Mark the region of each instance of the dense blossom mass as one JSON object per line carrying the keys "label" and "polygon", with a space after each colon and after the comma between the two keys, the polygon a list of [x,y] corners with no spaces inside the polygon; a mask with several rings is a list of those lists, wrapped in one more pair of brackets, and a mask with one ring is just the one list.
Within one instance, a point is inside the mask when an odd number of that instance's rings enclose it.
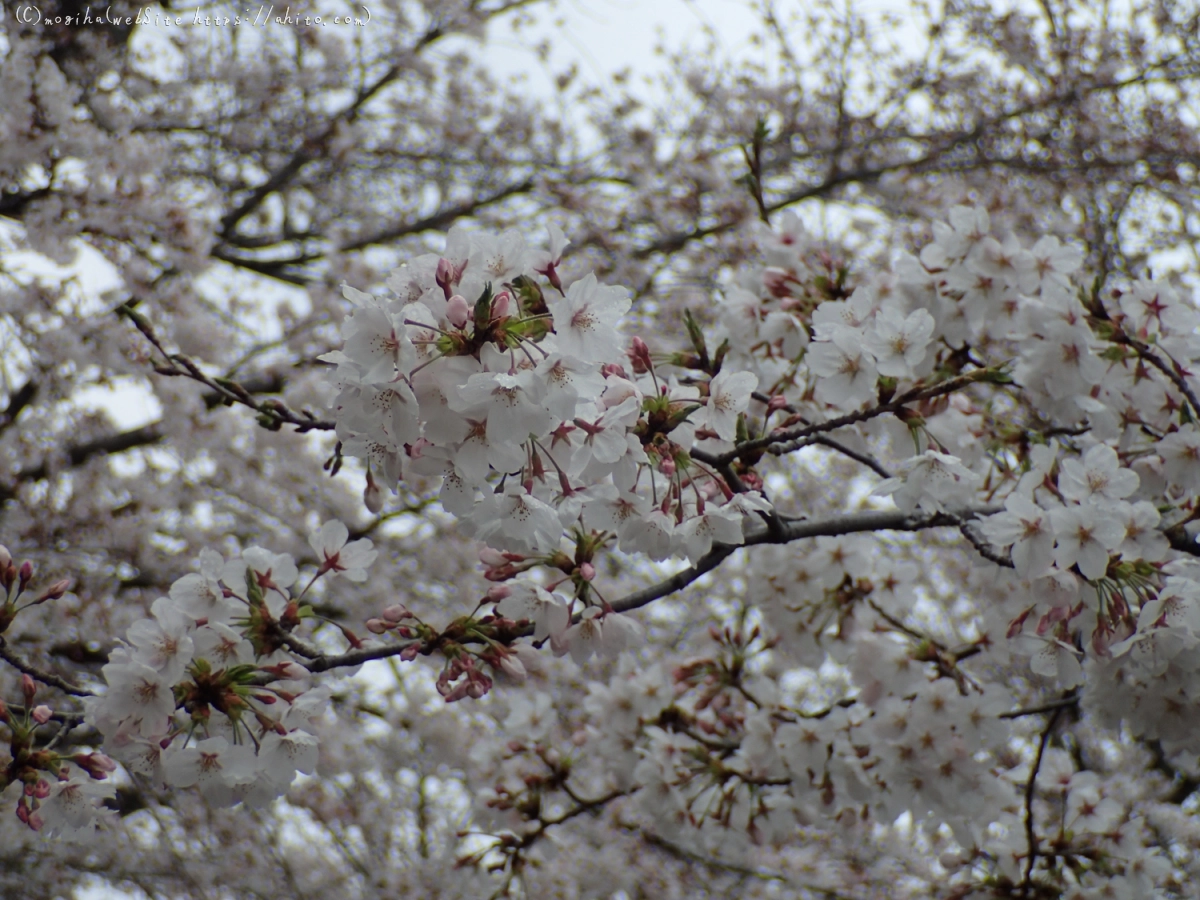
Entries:
{"label": "dense blossom mass", "polygon": [[[834,891],[850,876],[820,863],[812,830],[838,823],[822,840],[909,840],[908,880],[954,885],[958,896],[1053,890],[1072,897],[1157,896],[1182,891],[1192,856],[1157,837],[1164,811],[1118,778],[1100,779],[1069,747],[1047,747],[1048,732],[1063,715],[1085,715],[1119,753],[1143,745],[1186,780],[1197,763],[1200,582],[1189,493],[1200,480],[1192,367],[1200,359],[1199,314],[1166,282],[1138,281],[1101,295],[1089,291],[1079,253],[1047,237],[1026,248],[1015,236],[993,237],[986,211],[957,206],[922,252],[857,285],[832,288],[796,217],[762,236],[766,267],[728,287],[711,327],[687,319],[690,349],[663,353],[618,330],[630,296],[590,275],[563,280],[564,234],[551,226],[549,254],[529,248],[521,235],[450,231],[444,254],[419,257],[395,271],[382,298],[348,287],[343,349],[325,355],[341,452],[366,462],[368,506],[405,481],[440,478],[440,503],[478,541],[488,587],[474,608],[441,630],[398,603],[365,623],[375,642],[341,629],[352,647],[331,658],[299,635],[314,613],[304,596],[322,575],[364,582],[377,552],[334,520],[311,535],[317,567],[303,581],[293,557],[252,546],[230,561],[209,550],[112,652],[87,714],[109,754],[27,756],[17,815],[33,829],[66,834],[90,829],[103,811],[103,782],[118,760],[130,777],[161,787],[198,788],[214,805],[263,805],[318,765],[315,721],[329,706],[318,672],[377,658],[442,657],[436,688],[447,702],[485,697],[499,680],[521,683],[548,652],[584,667],[595,656],[619,661],[609,683],[591,683],[584,721],[560,735],[548,696],[531,683],[512,692],[488,801],[499,835],[475,856],[515,875],[533,838],[555,822],[529,803],[559,790],[582,811],[624,798],[630,816],[667,841],[741,859],[764,847],[808,856],[813,891]],[[670,670],[640,661],[641,631],[629,612],[693,580],[744,545],[778,545],[751,549],[735,623],[713,634],[713,654]],[[798,505],[780,475],[816,474],[823,459],[800,452],[814,445],[858,463],[865,506],[821,519]],[[672,585],[611,599],[599,573],[611,552],[684,566]],[[965,565],[899,537],[880,555],[865,531],[911,532],[955,528],[975,557]],[[925,631],[914,614],[945,578],[977,598],[949,621]],[[7,722],[24,742],[51,713],[41,706]],[[5,558],[11,610],[31,577]],[[574,745],[572,765],[555,744],[565,737]]]}
{"label": "dense blossom mass", "polygon": [[672,900],[1193,900],[1200,892],[1200,304],[1196,299],[1198,21],[1187,3],[913,3],[899,19],[846,4],[758,2],[756,34],[735,51],[710,41],[667,56],[656,89],[624,74],[601,86],[559,62],[569,40],[536,47],[554,79],[500,82],[535,38],[536,0],[395,0],[355,25],[329,0],[302,4],[341,26],[166,27],[169,9],[116,0],[104,24],[66,25],[74,0],[0,9],[0,741],[0,896],[27,897]]}

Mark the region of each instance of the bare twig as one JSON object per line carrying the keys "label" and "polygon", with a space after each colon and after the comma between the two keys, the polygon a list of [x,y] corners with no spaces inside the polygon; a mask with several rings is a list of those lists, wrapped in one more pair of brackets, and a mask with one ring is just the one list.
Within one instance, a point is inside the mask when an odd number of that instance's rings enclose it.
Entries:
{"label": "bare twig", "polygon": [[1056,711],[1076,705],[1079,699],[1078,694],[1071,694],[1056,700],[1043,704],[1000,714],[998,717],[1002,719],[1010,719]]}
{"label": "bare twig", "polygon": [[1033,887],[1032,880],[1039,849],[1034,820],[1033,804],[1036,791],[1036,780],[1049,738],[1062,712],[1062,706],[1053,710],[1050,718],[1041,734],[1037,752],[1025,790],[1024,805],[1024,822],[1028,848],[1028,858],[1021,890],[1021,897],[1028,897]]}
{"label": "bare twig", "polygon": [[93,691],[72,684],[59,676],[41,669],[29,663],[13,652],[4,638],[0,636],[0,658],[7,662],[19,671],[42,683],[60,690],[70,695],[83,697],[95,695]]}

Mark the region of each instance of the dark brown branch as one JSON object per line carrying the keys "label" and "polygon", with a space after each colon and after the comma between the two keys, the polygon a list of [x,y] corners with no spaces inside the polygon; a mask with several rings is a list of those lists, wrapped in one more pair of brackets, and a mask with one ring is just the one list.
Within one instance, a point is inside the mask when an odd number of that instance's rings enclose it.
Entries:
{"label": "dark brown branch", "polygon": [[88,689],[75,686],[61,677],[52,673],[41,670],[24,660],[13,652],[4,638],[0,636],[0,658],[7,662],[19,671],[42,683],[60,690],[71,695],[83,697],[94,696],[94,692]]}
{"label": "dark brown branch", "polygon": [[960,532],[982,557],[998,565],[1008,568],[1015,568],[1011,555],[999,551],[982,538],[974,533],[969,523],[964,523],[958,527]]}
{"label": "dark brown branch", "polygon": [[730,451],[716,458],[722,462],[730,462],[744,454],[762,450],[766,450],[774,455],[786,454],[813,443],[809,438],[844,427],[866,421],[882,415],[898,412],[907,404],[942,396],[967,387],[984,379],[989,370],[979,370],[967,374],[954,377],[931,386],[912,388],[889,402],[848,414],[823,422],[803,425],[772,433],[764,437],[743,442]]}
{"label": "dark brown branch", "polygon": [[1021,897],[1028,897],[1033,887],[1032,878],[1039,850],[1035,827],[1033,807],[1037,777],[1049,738],[1062,712],[1062,707],[1054,709],[1049,720],[1041,734],[1037,752],[1025,790],[1024,801],[1024,821],[1028,850],[1028,857],[1025,874],[1021,888]]}
{"label": "dark brown branch", "polygon": [[885,479],[892,477],[891,473],[880,463],[870,455],[856,451],[825,435],[818,435],[812,439],[811,444],[825,446],[837,452],[866,466]]}
{"label": "dark brown branch", "polygon": [[1000,714],[998,717],[1002,719],[1010,719],[1056,711],[1076,705],[1079,700],[1078,694],[1072,694],[1038,706],[1020,709]]}
{"label": "dark brown branch", "polygon": [[470,216],[482,209],[506,199],[532,191],[535,185],[534,179],[530,178],[519,183],[506,187],[486,196],[472,199],[411,223],[400,224],[354,240],[341,246],[341,251],[348,252],[360,250],[372,245],[380,244],[427,231],[443,229],[452,224],[460,218]]}
{"label": "dark brown branch", "polygon": [[[305,141],[282,166],[277,169],[260,185],[252,190],[244,200],[222,218],[220,225],[220,234],[223,238],[233,234],[239,223],[258,208],[268,196],[286,186],[304,166],[320,157],[342,122],[351,123],[356,120],[363,106],[397,78],[404,70],[405,59],[396,63],[374,82],[361,88],[349,106],[330,118],[320,133]],[[421,36],[406,56],[414,55],[443,36],[441,27],[434,27]]]}
{"label": "dark brown branch", "polygon": [[[785,522],[779,533],[765,526],[746,536],[742,545],[717,544],[694,565],[646,589],[628,595],[612,603],[610,608],[619,613],[642,607],[682,589],[713,569],[740,548],[766,544],[783,544],[807,538],[876,531],[913,531],[939,527],[956,527],[973,517],[997,512],[997,508],[986,507],[959,514],[942,513],[910,515],[897,511],[868,511],[822,520],[811,521],[805,520]],[[319,672],[399,655],[414,642],[408,642],[356,650],[334,656],[324,656],[302,662],[310,672]],[[533,634],[532,626],[522,634]]]}
{"label": "dark brown branch", "polygon": [[293,425],[300,434],[313,430],[333,431],[335,423],[318,419],[306,410],[298,414],[291,410],[279,400],[271,399],[259,402],[238,382],[228,379],[211,377],[205,374],[194,361],[182,354],[171,354],[166,351],[148,320],[127,302],[115,308],[114,312],[129,319],[162,355],[167,364],[162,366],[155,366],[155,373],[170,377],[188,377],[210,388],[224,402],[241,404],[259,413],[259,423],[270,430],[277,430],[285,424]]}

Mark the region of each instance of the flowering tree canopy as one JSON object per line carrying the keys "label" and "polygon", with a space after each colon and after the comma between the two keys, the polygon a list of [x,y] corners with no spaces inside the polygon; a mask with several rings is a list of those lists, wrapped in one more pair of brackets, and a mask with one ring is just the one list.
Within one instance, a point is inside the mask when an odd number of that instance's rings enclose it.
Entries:
{"label": "flowering tree canopy", "polygon": [[[489,76],[487,28],[530,26],[526,2],[397,2],[342,30],[170,31],[154,6],[87,31],[74,4],[59,0],[37,21],[6,7],[3,175],[0,444],[0,884],[13,896],[80,896],[99,886],[142,897],[1017,898],[1194,898],[1200,850],[1200,309],[1195,297],[1197,18],[1172,5],[1047,2],[1032,11],[965,2],[908,12],[925,45],[899,48],[852,12],[791,13],[760,2],[759,57],[718,67],[681,51],[664,77],[662,106],[559,78],[560,118]],[[121,431],[93,398],[111,387],[142,391],[145,423]]]}

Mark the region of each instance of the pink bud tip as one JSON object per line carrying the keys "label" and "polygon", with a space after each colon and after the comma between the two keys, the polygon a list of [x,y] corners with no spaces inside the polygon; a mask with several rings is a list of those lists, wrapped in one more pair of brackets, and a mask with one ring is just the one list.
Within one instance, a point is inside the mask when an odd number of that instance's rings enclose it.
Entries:
{"label": "pink bud tip", "polygon": [[52,715],[52,711],[47,705],[39,705],[32,710],[32,717],[39,725],[43,725],[50,721]]}
{"label": "pink bud tip", "polygon": [[66,592],[70,585],[70,579],[62,579],[47,587],[37,598],[35,602],[40,603],[49,600],[56,600],[61,598]]}
{"label": "pink bud tip", "polygon": [[379,486],[372,481],[368,481],[363,495],[364,505],[371,514],[376,515],[381,511],[383,504],[383,497]]}
{"label": "pink bud tip", "polygon": [[613,376],[628,380],[628,376],[625,370],[619,364],[611,363],[607,363],[601,366],[601,374],[606,377]]}
{"label": "pink bud tip", "polygon": [[393,604],[383,610],[381,617],[386,621],[390,623],[395,623],[407,618],[413,617],[411,612],[402,604]]}
{"label": "pink bud tip", "polygon": [[37,689],[34,680],[27,674],[23,674],[21,678],[22,690],[26,703],[30,702],[35,694]]}
{"label": "pink bud tip", "polygon": [[449,321],[457,328],[463,328],[470,319],[470,309],[467,300],[461,295],[455,294],[448,301],[446,314]]}
{"label": "pink bud tip", "polygon": [[595,568],[591,563],[585,562],[580,567],[580,575],[584,582],[591,582],[595,576]]}
{"label": "pink bud tip", "polygon": [[479,553],[479,558],[482,563],[487,566],[493,568],[501,566],[508,562],[506,556],[502,553],[489,547],[484,547]]}
{"label": "pink bud tip", "polygon": [[457,283],[458,279],[458,275],[453,264],[450,260],[443,258],[439,260],[436,268],[435,279],[438,286],[442,288],[445,296],[448,300],[452,296],[453,288]]}
{"label": "pink bud tip", "polygon": [[400,659],[405,662],[414,660],[420,651],[420,644],[414,643],[403,650],[400,655]]}
{"label": "pink bud tip", "polygon": [[21,565],[19,571],[19,577],[23,588],[32,578],[34,570],[32,562],[29,560],[25,560]]}
{"label": "pink bud tip", "polygon": [[503,318],[509,315],[509,311],[511,296],[507,291],[503,291],[493,299],[491,308],[492,318],[497,319]]}
{"label": "pink bud tip", "polygon": [[104,754],[96,752],[78,754],[70,759],[88,773],[91,778],[98,780],[103,780],[107,774],[115,771],[117,767],[115,762]]}
{"label": "pink bud tip", "polygon": [[11,555],[8,550],[4,545],[0,545],[0,570],[6,569],[11,560]]}
{"label": "pink bud tip", "polygon": [[40,800],[45,799],[50,795],[50,786],[48,782],[43,779],[39,779],[34,787],[32,794],[35,798]]}
{"label": "pink bud tip", "polygon": [[511,595],[512,591],[509,586],[500,584],[494,584],[487,592],[486,596],[488,601],[494,603],[499,603]]}
{"label": "pink bud tip", "polygon": [[377,635],[381,635],[387,632],[390,624],[378,618],[367,619],[366,626],[367,630],[372,633]]}
{"label": "pink bud tip", "polygon": [[502,656],[499,661],[499,667],[505,674],[518,683],[524,682],[527,676],[526,670],[522,662],[514,656]]}

